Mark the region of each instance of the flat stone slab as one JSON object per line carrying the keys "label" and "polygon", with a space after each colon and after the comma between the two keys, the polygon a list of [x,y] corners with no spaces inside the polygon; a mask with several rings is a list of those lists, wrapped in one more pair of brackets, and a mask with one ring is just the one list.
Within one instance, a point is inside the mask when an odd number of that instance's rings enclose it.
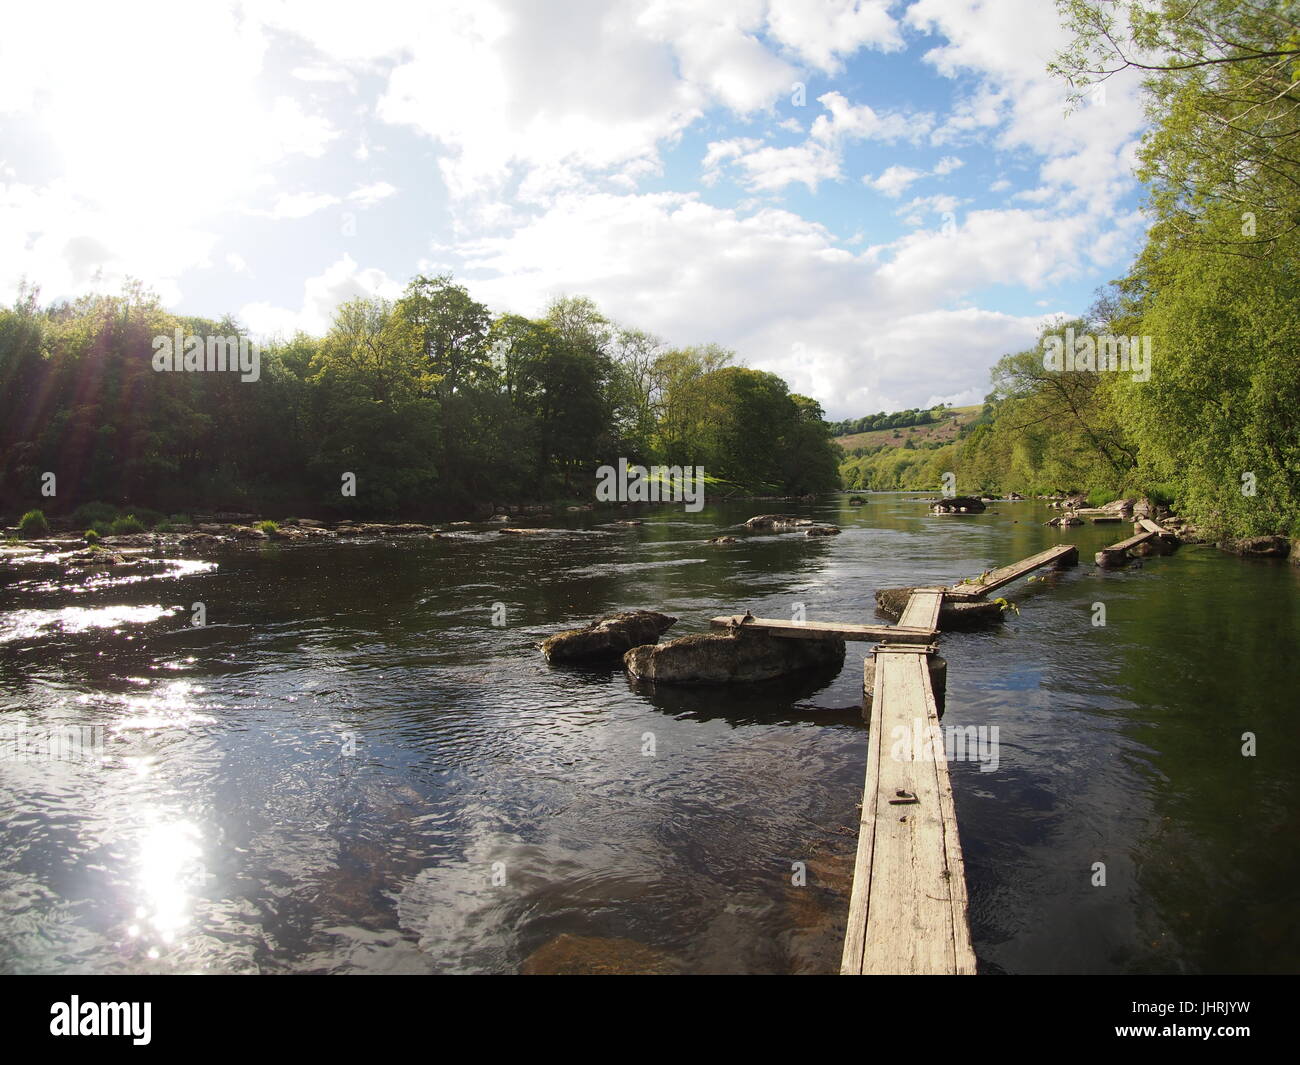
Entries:
{"label": "flat stone slab", "polygon": [[669,684],[698,685],[760,682],[803,670],[842,665],[845,652],[844,640],[832,638],[796,640],[737,630],[731,632],[697,634],[679,638],[660,645],[635,647],[624,655],[624,665],[630,675],[637,679]]}

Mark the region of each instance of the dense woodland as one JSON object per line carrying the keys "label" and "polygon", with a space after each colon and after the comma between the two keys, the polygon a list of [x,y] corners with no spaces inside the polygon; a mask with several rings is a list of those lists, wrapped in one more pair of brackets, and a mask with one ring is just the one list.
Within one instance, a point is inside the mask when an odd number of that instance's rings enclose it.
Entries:
{"label": "dense woodland", "polygon": [[1120,4],[1090,0],[1065,0],[1059,6],[1077,38],[1054,68],[1080,94],[1127,65],[1145,70],[1151,129],[1139,154],[1153,222],[1143,250],[1126,275],[1106,288],[1085,316],[1044,330],[1151,337],[1153,354],[1150,380],[1141,384],[1129,373],[1045,370],[1042,344],[999,360],[983,413],[955,443],[936,448],[884,449],[848,460],[841,468],[847,487],[934,489],[944,471],[955,471],[959,491],[1085,491],[1097,500],[1139,492],[1170,499],[1214,535],[1300,534],[1300,132],[1300,5],[1214,0]]}
{"label": "dense woodland", "polygon": [[[559,298],[541,320],[491,312],[449,277],[417,277],[399,300],[360,299],[341,305],[323,339],[301,334],[262,350],[259,380],[246,382],[233,372],[155,372],[153,338],[172,335],[225,336],[241,333],[239,323],[173,316],[141,288],[41,308],[34,292],[0,314],[0,483],[7,517],[29,504],[56,515],[97,501],[165,512],[233,510],[272,514],[415,514],[450,512],[473,501],[592,499],[597,467],[625,457],[629,463],[704,466],[711,493],[800,494],[835,489],[838,455],[817,402],[792,393],[778,376],[733,365],[733,354],[716,346],[670,349],[645,332],[616,326],[585,298]],[[56,496],[41,499],[42,474],[55,472]],[[356,474],[356,497],[342,495],[341,478]]]}
{"label": "dense woodland", "polygon": [[890,428],[903,428],[935,422],[942,416],[942,406],[930,409],[913,408],[896,412],[881,412],[856,419],[852,419],[831,423],[831,431],[836,437]]}

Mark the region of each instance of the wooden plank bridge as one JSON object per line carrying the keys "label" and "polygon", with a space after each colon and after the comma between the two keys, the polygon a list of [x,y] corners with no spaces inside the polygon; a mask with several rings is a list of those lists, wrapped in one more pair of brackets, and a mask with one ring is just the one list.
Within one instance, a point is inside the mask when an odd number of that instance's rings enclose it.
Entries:
{"label": "wooden plank bridge", "polygon": [[[935,647],[944,601],[974,602],[1034,571],[1049,566],[1060,568],[1078,563],[1077,547],[1064,543],[952,586],[912,589],[896,625],[864,625],[755,618],[747,614],[712,618],[714,628],[743,628],[777,637],[878,642],[864,664],[864,712],[869,724],[865,780],[847,926],[841,965],[841,974],[975,974],[976,964],[969,928],[967,889],[950,779],[939,726],[939,708],[946,668]],[[1132,537],[1105,550],[1123,555],[1131,546],[1173,534],[1146,519]],[[899,737],[921,737],[920,750],[898,749]]]}

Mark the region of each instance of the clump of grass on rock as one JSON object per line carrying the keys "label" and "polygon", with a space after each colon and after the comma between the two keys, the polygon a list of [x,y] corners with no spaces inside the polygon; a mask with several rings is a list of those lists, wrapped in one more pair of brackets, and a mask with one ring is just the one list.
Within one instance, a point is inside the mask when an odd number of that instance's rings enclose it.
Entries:
{"label": "clump of grass on rock", "polygon": [[20,537],[29,539],[48,536],[50,532],[48,523],[42,511],[38,509],[33,509],[23,514],[19,522],[18,528]]}

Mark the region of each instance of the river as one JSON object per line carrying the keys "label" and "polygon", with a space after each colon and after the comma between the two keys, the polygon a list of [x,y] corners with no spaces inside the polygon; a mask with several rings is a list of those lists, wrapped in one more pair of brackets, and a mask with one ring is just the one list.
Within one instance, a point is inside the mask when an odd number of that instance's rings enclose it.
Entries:
{"label": "river", "polygon": [[[1066,540],[1079,545],[1082,566],[1003,592],[1020,607],[996,630],[942,635],[949,676],[945,725],[998,727],[997,769],[954,761],[952,779],[969,886],[973,943],[983,973],[1294,972],[1300,955],[1300,767],[1296,763],[1300,568],[1190,547],[1121,571],[1097,572],[1092,553],[1129,533],[1127,524],[1048,529],[1042,503],[1001,503],[983,515],[934,517],[912,495],[874,494],[858,509],[841,496],[784,509],[842,526],[842,536],[748,535],[734,528],[764,504],[645,508],[641,527],[611,527],[609,514],[564,514],[569,531],[528,538],[495,535],[230,547],[151,575],[52,579],[16,564],[0,575],[0,719],[12,739],[79,726],[86,745],[49,759],[10,753],[0,761],[0,971],[31,973],[616,971],[822,973],[838,969],[866,744],[859,704],[864,645],[852,643],[840,674],[745,689],[637,689],[620,670],[548,668],[535,647],[545,635],[619,609],[653,608],[681,618],[669,636],[707,630],[710,616],[749,609],[759,616],[869,622],[876,587],[955,581]],[[735,546],[704,543],[726,531],[742,538]],[[207,625],[190,625],[199,602]]]}

